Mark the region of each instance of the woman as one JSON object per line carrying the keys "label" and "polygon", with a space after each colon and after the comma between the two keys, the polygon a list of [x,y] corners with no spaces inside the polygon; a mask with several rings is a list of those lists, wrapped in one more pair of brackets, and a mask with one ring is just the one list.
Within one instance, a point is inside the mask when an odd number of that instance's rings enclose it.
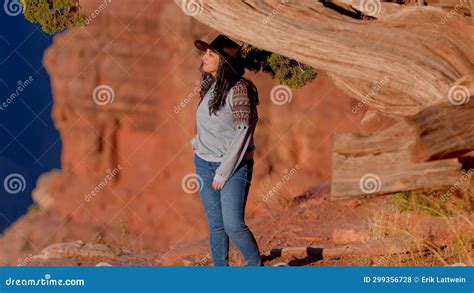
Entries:
{"label": "woman", "polygon": [[245,70],[241,47],[224,35],[219,35],[209,44],[200,40],[195,40],[195,46],[200,50],[205,51],[200,68],[202,75],[200,95],[200,100],[197,110],[197,135],[192,138],[190,142],[195,152],[194,159],[196,171],[200,182],[200,194],[207,217],[210,233],[210,240],[211,250],[214,266],[229,266],[229,238],[234,242],[247,262],[247,266],[263,266],[258,245],[252,233],[249,229],[244,220],[246,202],[251,182],[254,162],[253,155],[255,151],[253,136],[258,119],[257,107],[259,103],[257,90],[251,81],[243,77]]}

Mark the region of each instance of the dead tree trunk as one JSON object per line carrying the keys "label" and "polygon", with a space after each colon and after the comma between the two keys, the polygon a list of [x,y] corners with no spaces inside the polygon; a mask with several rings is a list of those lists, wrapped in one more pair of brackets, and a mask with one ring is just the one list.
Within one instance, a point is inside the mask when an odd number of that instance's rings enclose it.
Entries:
{"label": "dead tree trunk", "polygon": [[370,106],[385,115],[399,119],[399,123],[381,133],[365,136],[353,134],[335,134],[332,192],[335,199],[362,194],[360,186],[361,178],[367,174],[376,174],[382,183],[376,193],[383,193],[406,190],[445,188],[455,182],[461,174],[460,164],[456,158],[458,154],[474,149],[473,143],[474,131],[472,123],[472,95],[474,91],[474,57],[472,12],[471,1],[458,2],[453,0],[425,0],[422,5],[402,5],[395,3],[372,1],[370,5],[360,0],[315,1],[311,0],[246,0],[236,1],[208,0],[196,1],[174,0],[185,12],[217,30],[263,49],[284,55],[327,72],[337,86],[361,102],[361,107]]}
{"label": "dead tree trunk", "polygon": [[[458,192],[463,192],[458,186],[465,181],[461,162],[456,158],[474,149],[474,96],[468,96],[465,101],[445,101],[428,107],[414,115],[404,118],[390,128],[375,134],[364,136],[353,134],[338,134],[334,135],[333,172],[331,198],[336,199],[368,194],[385,194],[400,191],[425,191],[448,190],[455,186]],[[472,188],[467,188],[468,193],[472,192]],[[464,166],[468,170],[474,166]]]}
{"label": "dead tree trunk", "polygon": [[[457,10],[452,13],[439,7],[429,6],[411,6],[375,1],[370,14],[377,19],[371,20],[363,20],[357,19],[338,5],[338,1],[325,3],[312,0],[285,1],[273,0],[250,0],[234,1],[208,0],[196,1],[174,0],[187,13],[215,29],[258,47],[290,57],[329,73],[337,85],[355,98],[389,116],[398,117],[415,114],[426,107],[446,98],[448,92],[455,82],[465,76],[474,74],[474,49],[473,42],[474,28],[469,17]],[[375,82],[387,81],[372,94]]]}

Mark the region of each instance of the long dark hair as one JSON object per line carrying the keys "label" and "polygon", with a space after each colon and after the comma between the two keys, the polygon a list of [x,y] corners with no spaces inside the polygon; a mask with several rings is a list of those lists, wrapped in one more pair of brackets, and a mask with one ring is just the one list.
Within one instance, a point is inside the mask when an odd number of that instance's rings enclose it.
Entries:
{"label": "long dark hair", "polygon": [[230,89],[239,81],[244,81],[247,87],[247,91],[250,101],[252,111],[256,111],[256,106],[259,104],[258,91],[252,81],[242,76],[245,72],[245,60],[241,57],[230,59],[226,59],[220,56],[217,72],[215,77],[209,73],[202,70],[203,65],[201,62],[199,69],[202,74],[200,85],[200,100],[198,106],[202,101],[207,92],[208,92],[214,81],[217,81],[213,91],[213,96],[209,101],[209,114],[211,115],[216,113],[219,109],[225,105],[226,101],[226,97]]}

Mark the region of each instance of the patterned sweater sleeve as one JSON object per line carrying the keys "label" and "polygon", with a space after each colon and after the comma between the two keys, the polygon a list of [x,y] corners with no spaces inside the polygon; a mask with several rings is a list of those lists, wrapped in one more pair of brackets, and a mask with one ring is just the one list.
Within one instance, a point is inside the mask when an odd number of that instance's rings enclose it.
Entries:
{"label": "patterned sweater sleeve", "polygon": [[216,170],[216,173],[213,179],[224,185],[226,181],[227,181],[236,170],[243,158],[250,143],[252,134],[256,124],[256,120],[251,110],[250,100],[247,94],[247,89],[245,83],[238,83],[233,89],[231,106],[232,110],[232,117],[235,134],[231,143],[223,158],[222,162]]}

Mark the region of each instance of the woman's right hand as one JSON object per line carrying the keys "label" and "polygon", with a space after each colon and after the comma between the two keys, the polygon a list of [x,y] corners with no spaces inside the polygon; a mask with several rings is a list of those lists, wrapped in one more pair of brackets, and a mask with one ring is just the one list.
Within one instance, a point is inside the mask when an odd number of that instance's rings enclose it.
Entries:
{"label": "woman's right hand", "polygon": [[190,142],[192,146],[192,149],[195,150],[196,150],[195,145],[194,147],[195,137],[193,137]]}

